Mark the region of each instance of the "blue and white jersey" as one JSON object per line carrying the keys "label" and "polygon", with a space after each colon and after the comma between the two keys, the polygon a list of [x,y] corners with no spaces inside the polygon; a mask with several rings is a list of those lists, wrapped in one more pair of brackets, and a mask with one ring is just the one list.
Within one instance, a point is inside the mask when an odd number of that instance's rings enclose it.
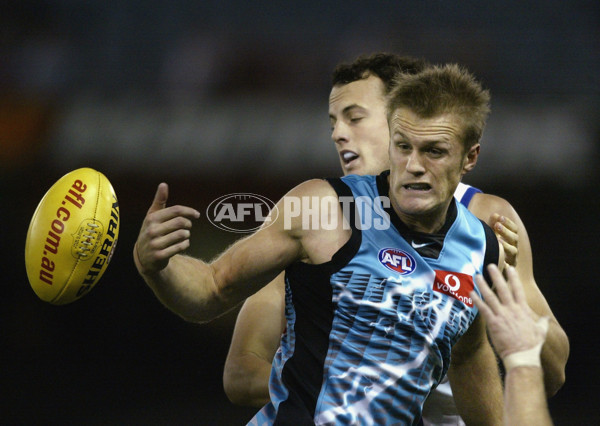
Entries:
{"label": "blue and white jersey", "polygon": [[471,289],[479,292],[473,280],[475,274],[484,272],[484,264],[498,261],[498,243],[491,229],[469,213],[465,207],[453,201],[442,229],[436,235],[411,231],[399,219],[388,202],[388,173],[377,176],[348,176],[330,181],[341,201],[353,200],[353,208],[346,209],[353,232],[349,240],[327,263],[315,265],[298,262],[286,269],[286,306],[287,328],[273,363],[270,386],[271,400],[249,423],[255,425],[292,425],[315,424],[345,425],[416,424],[420,419],[423,402],[429,393],[443,378],[450,363],[451,348],[475,319],[477,310],[469,296]]}
{"label": "blue and white jersey", "polygon": [[457,200],[459,202],[468,208],[470,202],[473,197],[476,193],[481,193],[483,192],[479,189],[470,185],[459,182],[459,183],[454,193],[454,196]]}

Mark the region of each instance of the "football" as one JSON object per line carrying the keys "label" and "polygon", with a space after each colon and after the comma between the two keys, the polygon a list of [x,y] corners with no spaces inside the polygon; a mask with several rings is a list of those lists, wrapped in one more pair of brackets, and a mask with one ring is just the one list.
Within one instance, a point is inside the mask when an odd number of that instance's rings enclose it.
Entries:
{"label": "football", "polygon": [[73,302],[90,292],[104,274],[114,252],[117,243],[120,221],[118,201],[113,187],[105,175],[91,168],[82,168],[72,171],[61,178],[47,191],[35,210],[28,229],[25,248],[25,260],[28,279],[33,290],[41,300],[57,305],[61,305]]}

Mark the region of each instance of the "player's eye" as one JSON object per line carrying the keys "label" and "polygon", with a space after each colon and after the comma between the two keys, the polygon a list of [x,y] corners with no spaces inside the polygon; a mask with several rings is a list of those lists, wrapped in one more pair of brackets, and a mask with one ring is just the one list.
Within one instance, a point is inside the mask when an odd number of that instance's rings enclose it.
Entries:
{"label": "player's eye", "polygon": [[402,151],[409,151],[411,148],[409,144],[403,141],[396,141],[395,144],[398,149]]}
{"label": "player's eye", "polygon": [[437,148],[430,148],[428,151],[429,154],[434,157],[439,157],[445,154],[445,150]]}

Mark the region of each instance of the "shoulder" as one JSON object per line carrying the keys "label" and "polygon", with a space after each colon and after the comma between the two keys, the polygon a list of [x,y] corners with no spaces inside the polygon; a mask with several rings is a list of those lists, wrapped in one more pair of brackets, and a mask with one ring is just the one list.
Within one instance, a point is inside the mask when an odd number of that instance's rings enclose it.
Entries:
{"label": "shoulder", "polygon": [[322,231],[321,222],[333,218],[341,224],[342,215],[337,194],[334,188],[326,179],[312,179],[303,182],[290,190],[279,200],[276,206],[278,212],[274,228],[286,231],[295,238],[304,238],[310,235],[320,235]]}
{"label": "shoulder", "polygon": [[[492,228],[492,224],[487,222],[478,215],[471,211],[472,202],[468,208],[456,200],[455,201],[458,211],[458,215],[461,221],[466,226],[455,228],[473,237],[474,244],[479,244],[485,241],[485,252],[483,265],[485,266],[491,263],[498,264],[504,262],[504,250]],[[463,244],[469,240],[462,237],[455,237]],[[481,229],[481,233],[478,231],[474,234],[473,229]],[[484,267],[484,275],[488,280],[487,272]]]}
{"label": "shoulder", "polygon": [[494,222],[492,218],[493,214],[496,213],[507,217],[515,222],[520,222],[519,216],[513,206],[505,199],[495,195],[484,193],[476,193],[473,197],[468,207],[469,211],[489,225],[490,225]]}
{"label": "shoulder", "polygon": [[323,197],[326,196],[335,196],[336,192],[328,181],[324,179],[311,179],[306,181],[305,181],[293,188],[284,195],[283,200],[290,197],[317,196]]}
{"label": "shoulder", "polygon": [[472,198],[475,194],[483,192],[477,188],[459,181],[457,188],[455,189],[454,196],[459,202],[465,206],[468,206]]}

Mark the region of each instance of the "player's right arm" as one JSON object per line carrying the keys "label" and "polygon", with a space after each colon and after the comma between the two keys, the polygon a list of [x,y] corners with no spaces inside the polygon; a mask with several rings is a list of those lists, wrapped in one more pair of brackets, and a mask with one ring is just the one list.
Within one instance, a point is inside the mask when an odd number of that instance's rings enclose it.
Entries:
{"label": "player's right arm", "polygon": [[[276,277],[290,263],[305,258],[302,241],[305,236],[298,221],[291,221],[287,224],[290,229],[285,229],[282,213],[272,224],[237,242],[210,264],[180,253],[189,246],[191,219],[198,217],[198,212],[188,206],[166,206],[168,195],[168,186],[162,183],[158,188],[153,202],[146,216],[134,248],[134,261],[139,272],[159,300],[167,307],[188,321],[205,322],[213,319],[236,305]],[[310,191],[314,187],[306,184],[295,188],[289,194],[302,196],[303,191]]]}
{"label": "player's right arm", "polygon": [[230,400],[234,404],[259,407],[264,405],[270,400],[268,383],[273,359],[279,345],[281,336],[285,327],[284,301],[285,293],[284,273],[281,273],[277,278],[245,301],[238,315],[228,355],[225,363],[223,379],[225,392]]}
{"label": "player's right arm", "polygon": [[328,210],[328,215],[340,225],[343,221],[343,214],[337,203],[336,193],[326,181],[314,179],[301,184],[290,191],[276,206],[279,213],[269,226],[265,226],[252,235],[238,241],[209,264],[197,259],[179,254],[189,245],[189,230],[192,218],[197,217],[197,212],[189,207],[177,206],[166,207],[169,192],[166,184],[159,185],[153,202],[143,223],[134,250],[134,261],[139,272],[159,300],[167,307],[188,321],[197,322],[207,322],[226,312],[270,282],[289,265],[297,261],[320,263],[330,260],[332,255],[346,242],[350,234],[340,226],[331,230],[304,226],[302,211],[287,212],[286,200],[336,199],[336,207]]}

